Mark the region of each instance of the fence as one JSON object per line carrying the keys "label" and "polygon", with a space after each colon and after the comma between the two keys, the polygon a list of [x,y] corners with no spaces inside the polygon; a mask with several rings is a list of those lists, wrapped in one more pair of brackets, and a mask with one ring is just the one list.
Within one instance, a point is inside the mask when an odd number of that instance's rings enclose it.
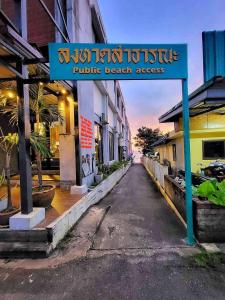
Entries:
{"label": "fence", "polygon": [[148,157],[143,156],[141,159],[142,163],[144,166],[154,177],[160,184],[163,189],[165,189],[164,176],[167,175],[168,175],[168,166],[164,166],[159,163],[159,162]]}

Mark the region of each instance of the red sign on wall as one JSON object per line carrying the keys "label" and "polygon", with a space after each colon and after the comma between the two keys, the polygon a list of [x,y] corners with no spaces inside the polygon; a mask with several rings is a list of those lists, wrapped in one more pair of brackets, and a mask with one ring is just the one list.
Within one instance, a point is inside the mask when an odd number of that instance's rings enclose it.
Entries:
{"label": "red sign on wall", "polygon": [[81,148],[91,149],[92,147],[92,141],[93,135],[92,126],[92,122],[89,120],[85,118],[81,115],[80,117],[81,123]]}

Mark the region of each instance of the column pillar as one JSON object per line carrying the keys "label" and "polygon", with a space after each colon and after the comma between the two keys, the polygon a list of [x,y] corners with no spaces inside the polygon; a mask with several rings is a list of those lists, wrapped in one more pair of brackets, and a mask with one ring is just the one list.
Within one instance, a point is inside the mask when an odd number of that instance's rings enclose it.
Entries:
{"label": "column pillar", "polygon": [[75,146],[75,142],[74,119],[74,109],[73,100],[71,97],[61,96],[59,98],[59,109],[62,113],[64,118],[64,122],[60,129],[60,140],[59,144],[60,162],[60,183],[62,187],[69,187],[76,183],[76,167]]}
{"label": "column pillar", "polygon": [[[29,96],[29,84],[23,84],[23,80],[19,79],[17,81],[18,103],[18,125],[19,147],[19,159],[20,181],[21,207],[21,214],[28,214],[33,211],[32,192],[32,175],[31,171],[30,148],[30,134],[31,130],[30,121]],[[15,1],[17,14],[17,18],[16,21],[21,34],[24,39],[27,40],[27,0],[21,0],[19,1]],[[26,66],[23,66],[21,61],[17,67],[20,73],[22,73],[24,79],[28,79],[28,71]]]}

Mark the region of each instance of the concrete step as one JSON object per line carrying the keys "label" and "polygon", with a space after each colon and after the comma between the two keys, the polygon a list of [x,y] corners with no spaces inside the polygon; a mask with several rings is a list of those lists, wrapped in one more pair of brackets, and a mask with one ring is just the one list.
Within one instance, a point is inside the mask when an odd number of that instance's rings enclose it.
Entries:
{"label": "concrete step", "polygon": [[43,258],[48,256],[52,250],[52,245],[46,242],[0,242],[0,258],[29,258],[27,257],[34,258]]}
{"label": "concrete step", "polygon": [[23,230],[19,230],[17,231],[8,229],[4,228],[6,229],[0,229],[0,241],[3,242],[48,242],[48,234],[46,229],[36,229],[28,231]]}

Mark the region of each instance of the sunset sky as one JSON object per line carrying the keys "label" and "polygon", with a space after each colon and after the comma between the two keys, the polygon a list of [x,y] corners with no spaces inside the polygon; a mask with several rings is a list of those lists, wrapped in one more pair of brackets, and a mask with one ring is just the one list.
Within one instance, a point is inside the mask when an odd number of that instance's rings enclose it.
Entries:
{"label": "sunset sky", "polygon": [[[219,0],[139,0],[99,0],[100,7],[109,43],[187,43],[189,54],[189,92],[191,92],[203,83],[202,48],[202,44],[201,35],[202,31],[217,30],[225,30],[225,0]],[[160,127],[163,131],[167,131],[172,128],[170,124],[159,124],[158,119],[159,116],[181,100],[181,83],[178,81],[121,81],[121,84],[127,108],[127,112],[130,123],[132,134],[135,135],[138,127],[145,126],[154,127]]]}

